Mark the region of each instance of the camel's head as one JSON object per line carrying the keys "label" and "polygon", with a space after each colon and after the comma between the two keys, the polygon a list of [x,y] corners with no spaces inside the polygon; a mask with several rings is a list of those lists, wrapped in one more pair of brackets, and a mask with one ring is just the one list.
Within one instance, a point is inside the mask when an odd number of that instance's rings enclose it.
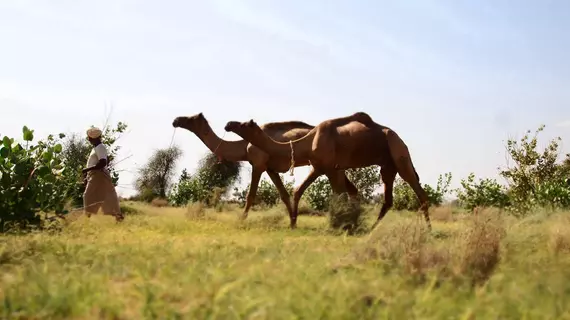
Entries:
{"label": "camel's head", "polygon": [[172,123],[173,127],[178,128],[178,127],[186,129],[195,133],[197,133],[203,130],[205,125],[207,125],[207,121],[201,112],[199,114],[192,116],[188,116],[190,117],[184,116],[176,117]]}
{"label": "camel's head", "polygon": [[226,124],[225,129],[226,131],[230,131],[235,133],[243,138],[247,140],[247,138],[252,136],[263,132],[256,122],[252,120],[247,122],[243,122],[231,121]]}

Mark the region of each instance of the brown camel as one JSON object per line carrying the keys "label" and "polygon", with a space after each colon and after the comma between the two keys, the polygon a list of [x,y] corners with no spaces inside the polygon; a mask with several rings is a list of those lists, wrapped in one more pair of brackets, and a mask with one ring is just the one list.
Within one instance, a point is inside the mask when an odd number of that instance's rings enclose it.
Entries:
{"label": "brown camel", "polygon": [[[363,112],[359,112],[349,116],[327,120],[319,124],[305,136],[299,139],[287,142],[276,141],[264,133],[258,125],[252,120],[242,123],[229,121],[225,127],[225,131],[232,131],[272,156],[287,157],[291,160],[291,154],[294,150],[294,162],[298,159],[308,159],[313,167],[313,171],[295,192],[303,193],[308,186],[321,175],[344,169],[366,167],[372,165],[380,165],[382,181],[384,182],[384,193],[385,201],[380,211],[375,227],[393,205],[393,184],[397,173],[412,187],[420,201],[427,225],[431,230],[431,225],[428,212],[429,201],[426,193],[420,184],[418,175],[412,163],[410,154],[406,145],[398,135],[391,129],[374,122],[369,115]],[[297,215],[297,204],[294,202],[294,215]],[[295,200],[301,197],[297,194]]]}
{"label": "brown camel", "polygon": [[[236,141],[225,141],[217,136],[202,113],[193,116],[187,117],[182,116],[175,118],[172,125],[186,129],[196,134],[209,149],[220,158],[230,161],[248,161],[252,166],[252,173],[250,187],[247,195],[245,207],[242,218],[246,218],[255,198],[261,175],[265,170],[278,190],[281,199],[286,206],[290,217],[292,228],[296,226],[297,215],[293,215],[294,211],[290,203],[290,198],[278,174],[290,170],[290,156],[281,157],[271,156],[244,140]],[[290,141],[304,136],[315,127],[300,121],[291,121],[289,122],[277,122],[264,124],[260,129],[277,141]],[[327,175],[336,194],[348,190],[349,195],[353,198],[357,198],[358,190],[346,176],[344,170],[337,170]],[[295,167],[309,165],[308,159],[301,159],[296,156]]]}

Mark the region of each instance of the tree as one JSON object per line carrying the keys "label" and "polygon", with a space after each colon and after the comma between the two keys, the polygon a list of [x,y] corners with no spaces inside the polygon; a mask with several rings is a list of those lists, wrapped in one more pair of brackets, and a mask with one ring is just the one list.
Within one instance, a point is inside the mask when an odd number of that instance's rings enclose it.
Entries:
{"label": "tree", "polygon": [[70,188],[69,169],[62,164],[61,152],[63,148],[59,140],[66,135],[60,134],[58,139],[51,135],[34,143],[34,131],[25,126],[22,130],[24,143],[20,143],[14,139],[6,136],[2,137],[0,147],[0,233],[4,232],[11,228],[38,226],[43,225],[39,213],[45,212],[65,213],[64,206]]}
{"label": "tree", "polygon": [[351,169],[346,170],[346,174],[349,179],[355,186],[359,192],[362,198],[366,202],[372,202],[374,197],[374,193],[376,189],[382,185],[380,171],[380,167],[375,165],[366,167]]}
{"label": "tree", "polygon": [[467,209],[471,210],[478,206],[489,207],[504,208],[510,206],[510,200],[507,194],[506,188],[498,183],[495,179],[480,179],[476,182],[474,173],[470,173],[467,179],[462,179],[461,182],[462,188],[456,189],[458,199],[461,206]]}
{"label": "tree", "polygon": [[[274,206],[279,202],[280,196],[279,192],[273,183],[265,179],[261,179],[259,183],[254,203],[254,205],[261,204],[269,207]],[[244,206],[246,201],[247,193],[250,188],[250,183],[244,189],[240,190],[238,188],[234,188],[233,196],[237,199],[241,206]],[[288,193],[291,194],[294,188],[293,187],[294,181],[290,181],[283,184]],[[284,175],[280,174],[281,181],[284,181],[283,176]]]}
{"label": "tree", "polygon": [[[407,210],[414,211],[420,209],[420,204],[418,199],[412,188],[403,180],[399,177],[397,177],[394,184],[393,191],[394,196],[393,199],[393,206],[395,210]],[[430,205],[439,206],[443,203],[444,197],[450,191],[449,188],[452,177],[452,173],[446,173],[438,177],[436,188],[434,188],[428,184],[424,184],[423,187],[429,199]]]}
{"label": "tree", "polygon": [[[354,184],[358,191],[362,200],[368,203],[374,201],[374,192],[382,184],[381,179],[379,166],[369,166],[367,167],[349,169],[345,171],[349,180]],[[312,208],[316,210],[322,211],[327,209],[333,192],[329,181],[326,176],[319,176],[307,189],[304,195]]]}
{"label": "tree", "polygon": [[202,202],[207,205],[211,205],[220,200],[219,198],[228,192],[229,187],[239,181],[239,176],[242,162],[220,161],[214,153],[209,152],[200,160],[199,165],[195,173],[191,176],[184,170],[178,182],[173,188],[169,196],[170,201],[175,205],[184,205],[190,202]]}
{"label": "tree", "polygon": [[142,168],[138,170],[138,176],[136,180],[135,186],[143,200],[150,201],[155,197],[165,198],[170,187],[176,165],[177,160],[181,157],[182,153],[181,149],[177,146],[172,146],[165,149],[157,149],[148,161]]}
{"label": "tree", "polygon": [[509,162],[506,168],[499,168],[501,176],[505,178],[509,185],[509,194],[513,207],[513,212],[520,214],[526,214],[535,206],[561,207],[566,208],[570,207],[570,192],[565,182],[570,170],[570,155],[566,155],[566,160],[558,163],[560,137],[551,140],[542,152],[537,151],[538,139],[538,134],[544,130],[545,126],[541,124],[532,137],[529,129],[520,140],[509,139],[505,147]]}

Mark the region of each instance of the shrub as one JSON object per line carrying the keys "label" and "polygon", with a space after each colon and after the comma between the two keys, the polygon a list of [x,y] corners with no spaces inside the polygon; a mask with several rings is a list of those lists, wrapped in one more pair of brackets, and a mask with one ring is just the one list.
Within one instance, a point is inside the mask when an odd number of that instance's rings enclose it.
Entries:
{"label": "shrub", "polygon": [[[393,190],[394,196],[393,206],[395,210],[406,210],[415,211],[419,209],[420,207],[419,199],[409,184],[399,177],[397,177],[395,181]],[[428,184],[424,184],[423,187],[427,195],[431,206],[439,206],[443,203],[445,195],[450,192],[449,187],[452,177],[451,173],[445,173],[444,175],[440,175],[435,189]]]}
{"label": "shrub", "polygon": [[364,232],[364,223],[362,214],[363,210],[359,202],[350,199],[347,193],[344,193],[339,195],[333,195],[330,202],[329,213],[329,225],[334,230],[340,230],[348,232],[349,235],[356,234]]}
{"label": "shrub", "polygon": [[175,206],[183,206],[190,202],[202,202],[207,206],[215,206],[230,187],[235,183],[239,181],[239,175],[242,163],[223,160],[219,160],[216,155],[212,153],[207,153],[200,161],[199,166],[195,174],[191,176],[185,169],[179,179],[178,183],[174,185],[169,195],[169,199]]}
{"label": "shrub", "polygon": [[570,193],[565,182],[570,171],[570,154],[566,155],[564,161],[558,163],[559,146],[562,138],[558,137],[550,141],[543,151],[537,151],[538,135],[546,127],[542,125],[535,131],[534,136],[530,136],[531,132],[529,129],[520,140],[508,139],[506,146],[507,155],[514,165],[508,166],[500,171],[500,175],[509,182],[509,192],[512,208],[511,212],[521,215],[528,214],[535,206],[547,206],[557,208],[570,208]]}
{"label": "shrub", "polygon": [[[62,163],[61,153],[63,148],[59,140],[50,135],[45,140],[41,140],[32,145],[34,138],[34,131],[24,126],[22,131],[25,146],[11,138],[4,135],[0,149],[0,232],[6,231],[6,227],[14,226],[41,226],[40,212],[48,212],[65,213],[64,208],[68,195],[74,186],[76,181],[72,180],[73,175]],[[64,138],[65,134],[60,134],[59,139]]]}
{"label": "shrub", "polygon": [[307,188],[304,194],[308,202],[312,208],[319,211],[323,211],[327,209],[329,205],[331,199],[332,193],[332,188],[326,176],[320,176]]}
{"label": "shrub", "polygon": [[491,207],[504,208],[510,205],[510,201],[507,194],[507,190],[494,179],[480,179],[476,182],[474,173],[470,173],[467,179],[461,179],[461,188],[456,189],[456,193],[461,206],[469,210],[472,210],[476,207]]}
{"label": "shrub", "polygon": [[160,198],[156,198],[151,201],[151,205],[155,207],[163,207],[168,206],[168,201],[166,199]]}
{"label": "shrub", "polygon": [[[280,196],[278,191],[276,187],[272,182],[265,179],[261,179],[259,183],[255,198],[254,205],[262,205],[268,207],[272,207],[276,205],[280,200]],[[241,206],[244,206],[246,201],[248,191],[252,185],[248,184],[246,188],[241,190],[235,187],[233,195],[237,200]],[[294,181],[284,182],[284,187],[290,195],[292,194]],[[280,175],[281,180],[283,183],[283,177],[284,176]]]}

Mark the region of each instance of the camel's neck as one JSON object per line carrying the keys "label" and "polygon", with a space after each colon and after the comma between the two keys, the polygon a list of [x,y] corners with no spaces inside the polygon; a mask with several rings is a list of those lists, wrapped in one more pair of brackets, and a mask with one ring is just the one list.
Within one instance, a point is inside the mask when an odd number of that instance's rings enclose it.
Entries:
{"label": "camel's neck", "polygon": [[249,141],[251,144],[256,146],[265,152],[271,155],[283,157],[290,157],[293,149],[295,159],[307,159],[312,148],[312,143],[315,133],[314,129],[305,136],[291,142],[279,142],[272,139],[266,134],[255,134]]}
{"label": "camel's neck", "polygon": [[247,161],[247,149],[248,142],[244,140],[234,141],[229,141],[223,140],[217,136],[213,130],[209,126],[207,130],[196,134],[213,153],[222,158],[228,161]]}

